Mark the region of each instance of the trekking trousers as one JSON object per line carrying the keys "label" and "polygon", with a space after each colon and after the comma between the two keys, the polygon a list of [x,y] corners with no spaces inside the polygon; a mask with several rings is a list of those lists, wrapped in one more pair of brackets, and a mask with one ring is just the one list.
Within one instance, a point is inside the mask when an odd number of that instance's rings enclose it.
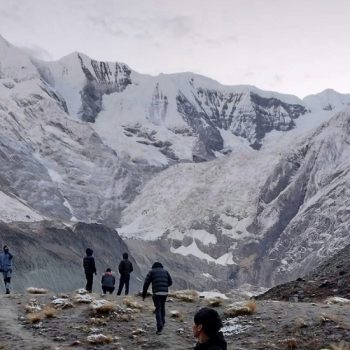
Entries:
{"label": "trekking trousers", "polygon": [[156,320],[157,330],[160,331],[163,329],[165,322],[165,304],[167,297],[167,295],[153,295],[153,297],[152,297],[155,308],[155,312]]}
{"label": "trekking trousers", "polygon": [[129,274],[125,275],[123,273],[120,277],[119,286],[118,290],[117,295],[120,295],[125,283],[125,295],[128,295],[129,291],[129,286],[130,276]]}

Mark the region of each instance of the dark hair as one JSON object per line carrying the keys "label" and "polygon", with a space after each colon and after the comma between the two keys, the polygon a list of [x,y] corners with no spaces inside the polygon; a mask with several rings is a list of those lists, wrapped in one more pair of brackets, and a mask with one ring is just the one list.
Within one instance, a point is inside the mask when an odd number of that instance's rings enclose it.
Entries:
{"label": "dark hair", "polygon": [[128,259],[128,253],[123,253],[123,257],[124,259]]}
{"label": "dark hair", "polygon": [[93,252],[93,250],[89,248],[87,248],[86,251],[86,255],[88,256],[92,256]]}
{"label": "dark hair", "polygon": [[111,268],[107,268],[106,271],[107,272],[111,272]]}
{"label": "dark hair", "polygon": [[197,325],[202,325],[202,328],[205,334],[210,338],[214,338],[218,335],[217,334],[223,325],[219,315],[217,311],[213,309],[205,307],[198,310],[194,316],[194,323]]}

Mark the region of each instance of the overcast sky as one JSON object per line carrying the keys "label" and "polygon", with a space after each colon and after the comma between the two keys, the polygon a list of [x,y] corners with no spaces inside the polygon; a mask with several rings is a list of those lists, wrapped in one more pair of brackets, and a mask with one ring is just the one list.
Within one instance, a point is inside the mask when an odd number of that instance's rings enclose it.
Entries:
{"label": "overcast sky", "polygon": [[57,59],[74,51],[82,52],[95,59],[124,62],[140,73],[156,74],[189,71],[211,77],[226,85],[251,84],[264,89],[295,94],[300,97],[329,88],[350,93],[350,0],[55,0],[0,0],[0,34],[14,45],[26,48],[35,55],[44,59]]}

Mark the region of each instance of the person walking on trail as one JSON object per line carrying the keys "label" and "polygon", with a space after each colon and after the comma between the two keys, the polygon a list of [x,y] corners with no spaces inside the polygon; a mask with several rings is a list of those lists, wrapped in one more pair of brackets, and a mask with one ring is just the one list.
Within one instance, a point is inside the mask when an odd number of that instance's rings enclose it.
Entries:
{"label": "person walking on trail", "polygon": [[83,259],[83,265],[85,273],[86,279],[86,285],[85,289],[90,293],[92,292],[93,280],[93,274],[97,274],[95,263],[95,260],[93,256],[93,250],[87,247],[86,251],[86,255]]}
{"label": "person walking on trail", "polygon": [[120,275],[119,286],[118,290],[117,295],[120,295],[125,284],[125,295],[128,295],[129,291],[129,288],[130,274],[133,270],[133,266],[131,262],[129,261],[128,257],[128,253],[124,253],[123,255],[123,259],[120,263],[118,268]]}
{"label": "person walking on trail", "polygon": [[10,287],[12,272],[12,266],[13,256],[9,251],[8,245],[4,245],[2,254],[0,257],[0,270],[2,273],[6,291],[6,294],[10,294]]}
{"label": "person walking on trail", "polygon": [[151,282],[152,284],[153,301],[155,308],[155,313],[157,330],[157,334],[161,333],[164,327],[165,323],[165,304],[167,297],[168,293],[168,289],[172,284],[172,279],[168,271],[164,269],[162,264],[160,262],[156,262],[152,265],[152,269],[148,273],[145,279],[143,287],[142,296],[144,300],[147,295],[147,291]]}
{"label": "person walking on trail", "polygon": [[115,288],[115,278],[113,274],[112,273],[110,268],[107,268],[105,273],[103,275],[101,281],[103,293],[106,294],[108,291],[111,295],[112,294]]}
{"label": "person walking on trail", "polygon": [[198,341],[193,350],[227,350],[227,344],[221,331],[220,330],[223,325],[219,315],[216,310],[206,307],[204,307],[197,311],[194,317],[194,323],[192,327],[194,337],[197,338]]}

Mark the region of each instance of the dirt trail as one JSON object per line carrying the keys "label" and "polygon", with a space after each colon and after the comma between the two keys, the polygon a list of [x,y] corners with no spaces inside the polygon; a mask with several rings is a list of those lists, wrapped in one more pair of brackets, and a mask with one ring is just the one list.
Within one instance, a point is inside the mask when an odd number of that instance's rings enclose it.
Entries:
{"label": "dirt trail", "polygon": [[22,325],[18,319],[19,314],[18,305],[20,301],[18,298],[11,295],[10,296],[0,295],[0,350],[9,349],[13,350],[18,349],[35,350],[54,349],[58,347],[55,344],[49,345],[47,339],[42,339],[39,335],[34,335]]}

